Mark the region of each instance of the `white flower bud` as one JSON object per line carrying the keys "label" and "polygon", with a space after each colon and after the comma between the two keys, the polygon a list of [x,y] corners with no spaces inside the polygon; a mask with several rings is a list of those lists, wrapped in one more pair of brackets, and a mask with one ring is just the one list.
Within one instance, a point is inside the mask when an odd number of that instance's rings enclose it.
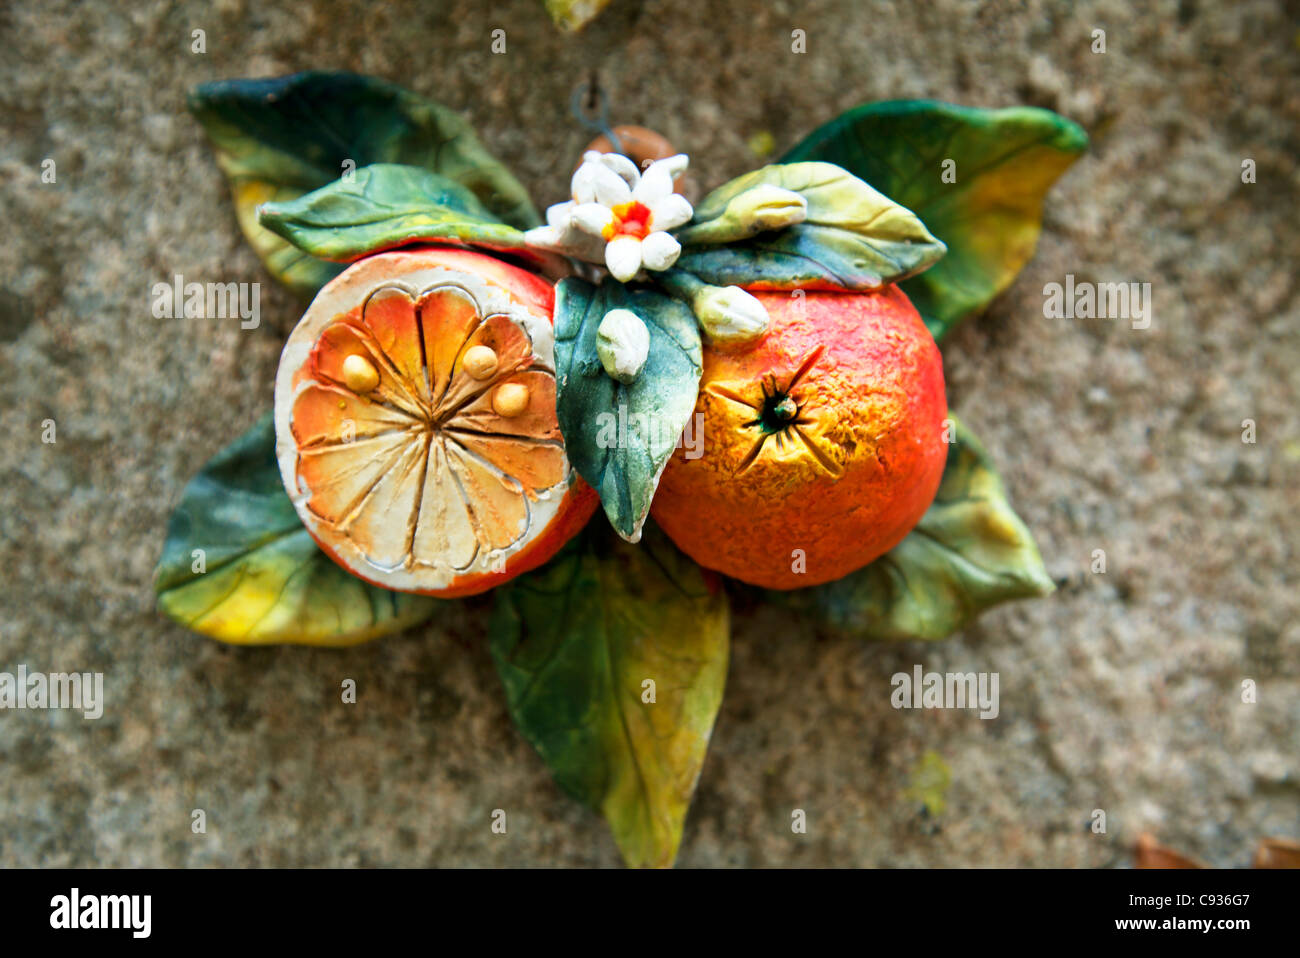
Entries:
{"label": "white flower bud", "polygon": [[697,244],[721,244],[746,239],[766,231],[775,231],[804,222],[808,214],[808,199],[801,193],[768,184],[759,184],[734,195],[721,210],[707,208],[702,219],[689,225],[678,236],[685,245]]}
{"label": "white flower bud", "polygon": [[692,303],[698,321],[711,342],[733,344],[748,342],[759,338],[766,332],[769,324],[769,316],[763,304],[754,296],[737,286],[720,287],[706,286],[695,296]]}
{"label": "white flower bud", "polygon": [[597,353],[604,369],[609,376],[625,384],[630,384],[637,378],[647,360],[649,348],[649,332],[644,322],[630,310],[619,308],[606,313],[597,329]]}
{"label": "white flower bud", "polygon": [[807,215],[807,199],[800,193],[767,184],[761,184],[743,192],[728,205],[727,214],[733,214],[744,223],[751,223],[761,231],[775,230],[803,222]]}

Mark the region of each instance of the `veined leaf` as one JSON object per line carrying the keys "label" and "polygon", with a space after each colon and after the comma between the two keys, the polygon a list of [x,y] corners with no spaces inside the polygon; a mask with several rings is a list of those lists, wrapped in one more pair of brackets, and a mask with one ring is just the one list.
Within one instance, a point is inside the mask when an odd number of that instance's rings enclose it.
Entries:
{"label": "veined leaf", "polygon": [[639,547],[614,539],[602,526],[591,527],[549,565],[498,588],[491,628],[491,651],[506,690],[509,709],[517,727],[542,756],[563,789],[604,814],[627,865],[669,867],[675,859],[685,818],[723,694],[729,649],[728,611],[725,591],[651,526]]}
{"label": "veined leaf", "polygon": [[154,576],[160,611],[184,626],[225,642],[251,645],[281,643],[333,646],[354,644],[401,630],[430,618],[438,602],[434,598],[388,591],[354,577],[321,552],[301,523],[283,487],[274,453],[275,437],[269,412],[247,433],[212,459],[188,485],[170,522],[163,553]]}
{"label": "veined leaf", "polygon": [[423,168],[394,164],[375,164],[359,170],[350,178],[337,180],[286,203],[266,203],[258,210],[260,224],[316,258],[347,263],[369,254],[413,243],[432,243],[471,246],[514,254],[540,266],[549,262],[525,245],[522,232],[492,216],[468,188]]}
{"label": "veined leaf", "polygon": [[484,149],[464,119],[453,111],[379,79],[347,73],[311,72],[270,79],[221,81],[197,86],[189,96],[190,109],[205,129],[215,149],[218,163],[229,179],[241,228],[270,271],[301,295],[310,295],[342,268],[305,254],[258,224],[255,210],[262,203],[287,202],[339,178],[343,173],[377,163],[398,163],[423,167],[467,187],[493,215],[523,230],[541,222],[522,185]]}
{"label": "veined leaf", "polygon": [[1007,600],[1045,595],[1054,589],[1029,530],[1013,511],[986,451],[959,422],[937,497],[920,522],[897,547],[864,568],[840,580],[810,589],[808,597],[823,618],[835,628],[875,639],[940,639],[963,627],[984,610]]}
{"label": "veined leaf", "polygon": [[[555,328],[558,421],[571,463],[600,496],[606,515],[620,536],[636,543],[660,477],[694,410],[702,368],[702,347],[698,325],[689,305],[652,289],[635,289],[610,280],[598,287],[577,278],[563,279],[556,287]],[[645,322],[650,338],[648,357],[638,377],[629,385],[606,374],[597,353],[597,330],[605,314],[615,308],[629,309]]]}
{"label": "veined leaf", "polygon": [[819,160],[838,164],[913,211],[948,248],[948,255],[931,270],[901,284],[938,340],[962,320],[983,310],[993,297],[1008,287],[1033,254],[1041,228],[1042,199],[1052,184],[1087,149],[1088,137],[1080,126],[1048,110],[1027,107],[987,110],[931,101],[902,100],[862,105],[821,126],[783,156],[783,162]]}
{"label": "veined leaf", "polygon": [[[833,163],[803,162],[768,166],[731,181],[707,196],[697,208],[692,222],[678,233],[684,248],[677,265],[713,285],[773,289],[875,289],[926,269],[944,254],[944,245],[932,236],[916,215]],[[744,197],[767,185],[800,194],[808,203],[804,222],[747,238],[753,231]]]}

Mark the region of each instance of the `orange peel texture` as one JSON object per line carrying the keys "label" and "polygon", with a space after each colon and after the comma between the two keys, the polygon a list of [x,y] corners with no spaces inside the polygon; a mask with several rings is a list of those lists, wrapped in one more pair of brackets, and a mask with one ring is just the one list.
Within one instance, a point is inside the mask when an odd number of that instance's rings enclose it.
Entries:
{"label": "orange peel texture", "polygon": [[935,497],[945,465],[944,421],[947,413],[941,354],[914,307],[896,286],[869,293],[829,292],[754,292],[772,318],[768,331],[758,342],[728,349],[706,346],[696,420],[703,451],[690,459],[691,444],[682,443],[664,471],[651,512],[656,521],[681,549],[702,565],[751,584],[776,589],[790,589],[832,581],[862,567],[893,547],[914,527]]}

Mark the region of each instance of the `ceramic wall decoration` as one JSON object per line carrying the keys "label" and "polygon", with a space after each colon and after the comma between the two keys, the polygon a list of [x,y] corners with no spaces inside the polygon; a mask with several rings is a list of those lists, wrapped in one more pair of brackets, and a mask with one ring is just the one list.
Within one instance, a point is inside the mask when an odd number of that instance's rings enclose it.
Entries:
{"label": "ceramic wall decoration", "polygon": [[1031,533],[1013,511],[989,456],[946,404],[941,353],[947,334],[1009,286],[1034,252],[1046,191],[1088,145],[1080,127],[1041,108],[982,110],[920,100],[867,104],[829,121],[773,163],[712,188],[692,205],[678,189],[691,160],[648,131],[624,146],[617,131],[556,173],[554,201],[541,216],[524,189],[452,111],[376,78],[312,72],[278,79],[224,81],[197,88],[190,101],[230,182],[240,226],[270,272],[311,303],[285,343],[266,416],[198,472],[173,517],[155,580],[160,610],[193,630],[233,644],[353,645],[437,618],[450,602],[492,590],[483,625],[514,719],[565,789],[604,815],[629,865],[670,866],[722,697],[729,649],[729,596],[741,592],[867,639],[942,639],[996,603],[1052,591]]}

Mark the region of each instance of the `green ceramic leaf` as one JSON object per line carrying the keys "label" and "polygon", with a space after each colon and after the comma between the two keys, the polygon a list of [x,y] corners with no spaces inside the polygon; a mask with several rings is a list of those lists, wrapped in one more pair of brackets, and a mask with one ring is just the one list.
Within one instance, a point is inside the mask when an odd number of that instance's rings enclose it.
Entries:
{"label": "green ceramic leaf", "polygon": [[215,149],[218,163],[230,181],[240,227],[270,271],[301,295],[311,295],[342,267],[318,261],[257,224],[255,210],[265,202],[286,202],[338,179],[345,172],[378,163],[398,163],[424,167],[469,188],[493,215],[523,230],[541,222],[522,185],[483,148],[465,120],[453,111],[379,79],[347,73],[310,72],[272,79],[218,81],[196,87],[189,96],[190,109],[205,129]]}
{"label": "green ceramic leaf", "polygon": [[714,576],[709,578],[652,526],[638,547],[619,542],[603,526],[591,526],[573,545],[541,570],[521,576],[497,590],[491,629],[491,651],[505,687],[509,711],[523,735],[537,749],[565,790],[605,815],[627,865],[669,867],[675,859],[686,814],[722,698],[728,659],[729,635],[727,597]]}
{"label": "green ceramic leaf", "polygon": [[965,626],[981,612],[1004,601],[1044,595],[1054,590],[1031,534],[1011,508],[1001,482],[985,450],[959,422],[936,499],[915,529],[894,549],[866,567],[838,581],[808,590],[810,599],[826,621],[838,629],[876,639],[940,639]]}
{"label": "green ceramic leaf", "polygon": [[391,633],[426,620],[433,614],[437,599],[385,590],[357,579],[321,552],[301,523],[283,487],[275,458],[273,421],[268,413],[247,433],[212,459],[187,486],[171,519],[162,556],[154,576],[160,611],[181,624],[211,637],[235,644],[289,643],[328,646],[350,645]]}
{"label": "green ceramic leaf", "polygon": [[[713,285],[771,289],[822,288],[874,289],[924,270],[944,255],[944,247],[926,229],[917,216],[880,193],[866,183],[832,163],[811,162],[767,166],[730,182],[707,196],[697,208],[693,220],[677,235],[685,247],[676,265]],[[751,190],[766,185],[800,193],[807,201],[807,217],[802,223],[744,239],[752,231],[746,218],[738,214]]]}
{"label": "green ceramic leaf", "polygon": [[[699,329],[689,305],[652,289],[631,287],[609,280],[598,287],[571,277],[557,284],[555,316],[558,421],[571,463],[600,496],[607,517],[620,535],[632,542],[637,542],[660,476],[694,409],[702,367],[702,349]],[[597,330],[605,314],[615,308],[629,309],[647,324],[650,341],[648,357],[638,377],[628,386],[607,375],[597,354]]]}
{"label": "green ceramic leaf", "polygon": [[340,179],[289,202],[264,204],[258,211],[260,224],[316,258],[347,263],[368,254],[408,244],[426,242],[480,247],[534,259],[533,252],[525,247],[522,232],[494,218],[468,189],[442,176],[417,167],[394,164],[375,164],[357,171],[350,179]]}
{"label": "green ceramic leaf", "polygon": [[[1042,201],[1051,184],[1087,149],[1088,137],[1080,126],[1050,111],[1025,106],[990,111],[932,101],[901,101],[863,105],[847,112],[816,130],[783,157],[783,162],[821,160],[839,164],[917,214],[948,249],[948,255],[931,270],[902,284],[937,340],[964,319],[983,310],[993,297],[1008,287],[1033,254],[1040,231]],[[949,168],[956,182],[944,183],[945,160],[955,161]]]}
{"label": "green ceramic leaf", "polygon": [[546,8],[555,24],[566,31],[575,32],[580,30],[600,13],[612,0],[544,0]]}

